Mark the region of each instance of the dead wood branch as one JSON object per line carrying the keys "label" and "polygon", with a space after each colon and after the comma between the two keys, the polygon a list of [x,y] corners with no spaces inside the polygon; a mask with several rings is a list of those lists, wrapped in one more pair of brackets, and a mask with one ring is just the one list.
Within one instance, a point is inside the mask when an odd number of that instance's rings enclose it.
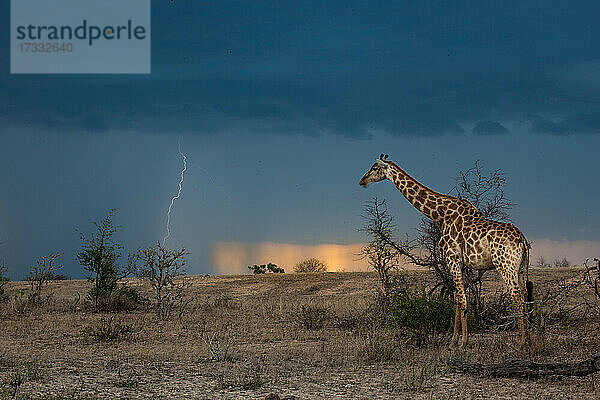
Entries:
{"label": "dead wood branch", "polygon": [[491,364],[473,363],[454,358],[447,358],[447,365],[459,371],[471,374],[498,377],[524,377],[529,378],[552,375],[575,376],[585,376],[600,371],[600,353],[593,357],[579,362],[565,363],[539,363],[528,360],[516,359],[511,359],[499,364]]}

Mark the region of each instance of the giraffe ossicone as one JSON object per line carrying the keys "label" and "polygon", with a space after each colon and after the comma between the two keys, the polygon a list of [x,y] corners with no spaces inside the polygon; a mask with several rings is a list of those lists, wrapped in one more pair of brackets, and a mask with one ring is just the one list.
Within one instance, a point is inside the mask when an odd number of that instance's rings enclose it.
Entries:
{"label": "giraffe ossicone", "polygon": [[390,180],[412,205],[440,226],[442,233],[439,245],[453,278],[455,286],[454,298],[456,311],[452,344],[457,345],[459,338],[459,331],[462,326],[462,347],[468,343],[468,336],[466,315],[467,303],[462,271],[463,266],[478,270],[496,269],[500,274],[510,293],[518,316],[521,344],[530,344],[526,307],[527,292],[533,286],[528,280],[529,254],[529,245],[525,237],[516,226],[510,223],[500,222],[485,218],[477,208],[467,200],[436,192],[417,181],[392,161],[387,160],[387,155],[382,154],[362,178],[359,183],[363,187],[386,179]]}

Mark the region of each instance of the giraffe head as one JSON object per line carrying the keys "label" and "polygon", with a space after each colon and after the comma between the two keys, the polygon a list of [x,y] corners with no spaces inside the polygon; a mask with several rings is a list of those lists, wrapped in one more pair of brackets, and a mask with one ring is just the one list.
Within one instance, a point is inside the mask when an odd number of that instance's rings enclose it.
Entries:
{"label": "giraffe head", "polygon": [[388,155],[381,154],[379,158],[375,162],[373,165],[362,178],[358,184],[366,188],[370,183],[382,181],[387,178],[387,174],[389,167],[389,163],[387,160]]}

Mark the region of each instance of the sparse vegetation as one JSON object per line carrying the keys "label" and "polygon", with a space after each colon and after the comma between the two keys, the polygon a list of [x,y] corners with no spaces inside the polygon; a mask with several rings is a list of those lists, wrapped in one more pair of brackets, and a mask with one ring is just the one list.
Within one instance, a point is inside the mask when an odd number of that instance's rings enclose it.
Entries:
{"label": "sparse vegetation", "polygon": [[8,385],[9,389],[8,390],[9,398],[14,399],[16,398],[19,390],[22,384],[26,382],[26,375],[24,370],[18,367],[10,376],[8,381]]}
{"label": "sparse vegetation", "polygon": [[567,268],[571,266],[571,264],[567,259],[566,257],[562,257],[564,258],[556,259],[553,262],[553,266],[557,268]]}
{"label": "sparse vegetation", "polygon": [[117,378],[113,383],[113,385],[119,388],[137,388],[140,382],[139,375],[136,371],[125,370],[120,366],[117,371]]}
{"label": "sparse vegetation", "polygon": [[213,329],[202,332],[201,337],[207,352],[199,358],[202,362],[209,361],[233,361],[233,356],[232,351],[234,343],[233,327],[231,322],[227,321],[218,321],[216,325]]}
{"label": "sparse vegetation", "polygon": [[294,318],[298,326],[308,330],[317,330],[323,328],[328,318],[328,313],[327,308],[321,305],[313,304],[302,304],[299,308],[294,314]]}
{"label": "sparse vegetation", "polygon": [[31,287],[31,295],[33,300],[41,298],[41,292],[43,287],[48,284],[55,272],[61,268],[63,264],[59,265],[55,263],[58,258],[62,256],[62,253],[53,253],[47,256],[40,256],[35,265],[33,266],[27,279],[30,283]]}
{"label": "sparse vegetation", "polygon": [[384,308],[391,304],[393,298],[397,291],[405,282],[404,278],[399,273],[399,259],[401,254],[396,248],[393,236],[393,218],[389,212],[385,200],[380,201],[376,198],[365,205],[365,214],[362,216],[365,221],[365,225],[360,231],[366,233],[369,239],[369,243],[361,249],[361,256],[367,260],[370,267],[376,271],[379,279],[377,289],[377,300]]}
{"label": "sparse vegetation", "polygon": [[[548,326],[553,324],[568,325],[576,321],[588,318],[600,317],[600,261],[594,258],[594,264],[589,266],[589,259],[583,263],[583,271],[570,279],[563,278],[553,284],[546,287],[544,292],[542,292],[534,310],[533,317],[534,322],[543,333]],[[576,301],[571,300],[575,297]]]}
{"label": "sparse vegetation", "polygon": [[405,388],[408,392],[419,393],[425,392],[428,386],[438,372],[435,365],[420,364],[422,365],[414,365],[410,368],[408,373],[404,379],[404,384]]}
{"label": "sparse vegetation", "polygon": [[240,376],[236,376],[232,378],[227,378],[223,375],[218,376],[218,382],[215,388],[217,390],[239,389],[244,390],[253,390],[261,388],[266,382],[258,372],[253,372]]}
{"label": "sparse vegetation", "polygon": [[225,295],[219,295],[214,299],[214,303],[213,303],[215,308],[221,308],[228,309],[237,307],[237,303],[235,302],[231,296]]}
{"label": "sparse vegetation", "polygon": [[7,293],[6,295],[5,289],[6,283],[10,281],[8,277],[5,276],[5,275],[7,271],[5,266],[2,260],[0,260],[0,303],[5,302],[8,298]]}
{"label": "sparse vegetation", "polygon": [[298,262],[294,268],[294,272],[299,273],[310,273],[327,272],[327,265],[323,261],[313,257],[314,258],[309,258]]}
{"label": "sparse vegetation", "polygon": [[85,342],[91,342],[95,341],[100,342],[107,342],[131,340],[135,330],[132,325],[120,319],[115,315],[101,318],[92,326],[86,327],[83,332],[83,337]]}
{"label": "sparse vegetation", "polygon": [[27,397],[18,394],[22,385],[28,382],[39,382],[43,380],[45,376],[40,365],[38,357],[34,357],[26,361],[18,363],[14,365],[8,376],[6,384],[7,388],[4,392],[0,389],[0,395],[4,394],[3,398],[18,399]]}
{"label": "sparse vegetation", "polygon": [[536,267],[541,268],[545,268],[550,267],[550,265],[543,256],[539,256],[536,261],[535,266]]}
{"label": "sparse vegetation", "polygon": [[148,301],[134,288],[124,285],[118,287],[112,291],[101,296],[94,297],[95,301],[93,304],[93,309],[110,312],[123,312],[136,310],[142,308],[144,308]]}
{"label": "sparse vegetation", "polygon": [[159,242],[156,246],[141,250],[135,257],[142,262],[141,268],[138,272],[139,276],[149,281],[152,288],[155,302],[154,307],[156,314],[161,320],[168,320],[176,309],[180,312],[177,314],[181,317],[186,307],[191,300],[186,293],[190,286],[190,282],[184,277],[185,256],[189,254],[183,247],[179,250],[170,250],[166,248]]}
{"label": "sparse vegetation", "polygon": [[381,321],[373,319],[358,332],[363,341],[362,351],[364,352],[364,358],[369,361],[374,362],[392,362],[397,360],[398,353],[397,344],[394,338],[393,332],[384,324],[381,323]]}
{"label": "sparse vegetation", "polygon": [[[155,310],[150,308],[106,314],[72,311],[70,307],[75,293],[85,293],[94,283],[78,280],[53,283],[53,299],[25,314],[2,314],[0,337],[0,395],[9,398],[10,381],[20,373],[25,379],[14,379],[18,398],[69,399],[148,397],[191,398],[263,398],[272,391],[284,398],[334,398],[342,393],[344,398],[436,398],[441,393],[451,398],[475,398],[481,395],[481,386],[494,387],[492,397],[513,398],[532,391],[549,398],[560,391],[579,399],[599,398],[600,389],[595,376],[540,380],[514,379],[507,385],[487,376],[458,378],[445,367],[447,357],[459,357],[476,363],[495,364],[511,359],[528,358],[538,363],[586,360],[600,347],[600,312],[585,303],[598,304],[593,287],[598,270],[589,262],[588,280],[582,281],[587,268],[535,269],[530,270],[538,293],[532,326],[533,346],[529,355],[515,344],[512,318],[495,322],[506,327],[477,331],[466,351],[448,348],[447,318],[432,327],[417,326],[447,314],[448,299],[437,291],[432,294],[428,291],[437,281],[433,273],[426,271],[403,271],[406,281],[396,293],[405,295],[387,310],[389,318],[376,309],[371,282],[379,279],[377,273],[302,274],[251,276],[188,277],[191,302],[181,322],[163,321],[155,317]],[[496,274],[490,274],[483,282],[486,305],[502,302],[503,292],[489,291],[502,279]],[[125,282],[143,296],[153,298],[154,291],[148,280],[133,278]],[[29,282],[9,282],[5,288],[11,297],[21,289],[26,295],[31,291]],[[428,332],[430,336],[425,340],[410,332]],[[558,294],[543,304],[546,293]],[[10,307],[6,304],[0,304],[4,312]]]}

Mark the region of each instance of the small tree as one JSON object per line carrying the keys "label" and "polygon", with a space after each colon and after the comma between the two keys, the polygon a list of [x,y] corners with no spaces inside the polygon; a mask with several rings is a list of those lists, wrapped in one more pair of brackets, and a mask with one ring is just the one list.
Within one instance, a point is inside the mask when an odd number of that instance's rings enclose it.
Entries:
{"label": "small tree", "polygon": [[277,273],[285,273],[284,269],[280,267],[273,263],[267,263],[269,264],[256,265],[248,266],[248,270],[249,268],[253,273],[254,274]]}
{"label": "small tree", "polygon": [[544,257],[540,255],[537,259],[535,265],[536,267],[545,268],[550,266],[546,261]]}
{"label": "small tree", "polygon": [[399,283],[404,283],[399,280],[399,276],[392,273],[398,271],[400,254],[395,247],[396,244],[392,236],[394,228],[393,222],[393,218],[390,214],[385,200],[379,201],[376,197],[373,200],[365,205],[365,214],[362,216],[365,221],[365,227],[359,230],[367,234],[370,240],[368,244],[361,249],[361,255],[378,274],[379,280],[379,290],[381,297],[386,305],[390,304]]}
{"label": "small tree", "polygon": [[267,271],[273,273],[285,273],[284,269],[282,267],[278,267],[277,265],[272,263],[268,263],[267,266]]}
{"label": "small tree", "polygon": [[564,257],[561,259],[555,259],[553,263],[554,267],[561,268],[567,268],[571,266],[571,263],[566,259],[568,258]]}
{"label": "small tree", "polygon": [[253,274],[265,274],[266,272],[266,264],[260,265],[255,264],[247,267],[249,268],[247,269],[251,270]]}
{"label": "small tree", "polygon": [[55,262],[58,258],[62,256],[62,253],[52,253],[47,256],[40,256],[36,263],[32,268],[27,279],[30,283],[32,292],[31,297],[33,299],[39,299],[41,296],[41,289],[55,276],[55,272],[60,269],[63,265],[56,265]]}
{"label": "small tree", "polygon": [[308,273],[327,272],[327,265],[323,261],[316,258],[312,257],[299,262],[295,265],[294,270],[297,273]]}
{"label": "small tree", "polygon": [[110,295],[117,289],[117,285],[120,280],[130,274],[132,270],[131,263],[124,267],[119,267],[117,263],[122,254],[121,253],[123,246],[115,242],[113,237],[119,227],[113,224],[112,219],[117,210],[113,208],[101,222],[94,222],[95,231],[87,236],[80,232],[80,237],[83,242],[81,250],[76,256],[78,261],[85,269],[89,273],[88,280],[95,284],[89,294],[97,306],[99,299]]}
{"label": "small tree", "polygon": [[186,298],[186,292],[192,283],[185,279],[176,279],[185,274],[184,266],[185,264],[185,256],[189,254],[183,247],[179,250],[170,250],[165,248],[159,241],[156,246],[150,247],[139,251],[137,255],[137,259],[142,261],[142,265],[137,275],[148,280],[152,287],[155,299],[155,310],[158,317],[163,320],[169,319],[175,309],[178,308],[180,317],[190,300]]}

